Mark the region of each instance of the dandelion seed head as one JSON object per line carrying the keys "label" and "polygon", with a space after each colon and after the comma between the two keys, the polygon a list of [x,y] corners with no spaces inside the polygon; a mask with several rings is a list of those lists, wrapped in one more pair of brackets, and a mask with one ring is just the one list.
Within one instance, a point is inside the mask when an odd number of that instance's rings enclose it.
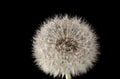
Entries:
{"label": "dandelion seed head", "polygon": [[32,38],[34,38],[33,45],[33,55],[35,59],[35,61],[39,68],[43,70],[46,73],[54,76],[55,77],[59,75],[65,76],[63,75],[69,74],[74,75],[72,76],[79,75],[85,73],[94,66],[94,62],[96,62],[97,58],[98,53],[99,55],[98,48],[97,37],[93,30],[89,24],[76,17],[70,18],[67,15],[62,17],[57,16],[53,18],[48,20],[42,24],[36,32],[35,36]]}

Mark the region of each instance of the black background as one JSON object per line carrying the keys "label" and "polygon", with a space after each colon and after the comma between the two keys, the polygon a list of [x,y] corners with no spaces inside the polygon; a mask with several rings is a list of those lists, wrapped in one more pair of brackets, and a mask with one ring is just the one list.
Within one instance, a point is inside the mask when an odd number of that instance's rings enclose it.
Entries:
{"label": "black background", "polygon": [[99,38],[100,48],[101,56],[100,54],[99,59],[94,68],[92,69],[87,73],[83,75],[75,77],[72,78],[75,79],[100,79],[107,78],[111,77],[116,78],[118,74],[117,71],[118,71],[118,67],[117,67],[119,62],[116,60],[118,60],[117,55],[119,52],[117,52],[117,42],[119,35],[117,30],[119,30],[118,27],[119,27],[117,17],[118,19],[118,11],[119,9],[116,3],[112,2],[101,2],[97,1],[95,2],[91,2],[85,1],[87,2],[79,1],[59,1],[55,0],[57,1],[43,1],[45,2],[40,1],[35,3],[36,2],[14,2],[8,6],[4,9],[5,13],[4,17],[5,16],[7,17],[6,21],[4,25],[6,31],[2,32],[5,34],[4,37],[7,44],[5,47],[5,51],[7,51],[3,57],[4,63],[6,64],[5,67],[5,74],[7,74],[10,76],[3,76],[18,79],[18,78],[25,79],[23,78],[32,79],[62,79],[59,77],[53,78],[52,76],[46,75],[43,71],[39,70],[33,61],[31,49],[32,49],[32,36],[34,35],[35,31],[39,26],[39,24],[43,23],[48,17],[51,17],[57,14],[67,14],[71,16],[75,15],[84,17],[95,29],[96,32]]}

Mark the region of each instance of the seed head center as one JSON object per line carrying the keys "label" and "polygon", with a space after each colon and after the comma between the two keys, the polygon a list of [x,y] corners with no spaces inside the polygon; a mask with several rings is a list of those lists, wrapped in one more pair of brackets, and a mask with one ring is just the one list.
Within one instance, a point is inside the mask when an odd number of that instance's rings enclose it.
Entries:
{"label": "seed head center", "polygon": [[57,51],[64,53],[72,53],[76,51],[77,49],[77,42],[75,41],[71,38],[60,38],[62,39],[58,39],[56,42],[56,47]]}

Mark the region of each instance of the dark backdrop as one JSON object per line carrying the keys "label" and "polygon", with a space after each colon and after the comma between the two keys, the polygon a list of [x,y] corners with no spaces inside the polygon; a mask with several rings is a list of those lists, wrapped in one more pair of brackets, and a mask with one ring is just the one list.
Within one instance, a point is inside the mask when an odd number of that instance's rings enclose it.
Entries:
{"label": "dark backdrop", "polygon": [[[6,9],[5,16],[7,16],[7,20],[5,24],[9,24],[5,27],[6,31],[2,32],[7,36],[3,35],[7,38],[6,44],[7,43],[5,51],[7,51],[7,53],[3,59],[5,60],[6,68],[5,75],[7,72],[9,76],[6,75],[6,77],[9,77],[17,79],[19,78],[24,79],[24,78],[29,79],[54,79],[52,76],[47,75],[43,72],[37,68],[33,62],[34,60],[32,57],[32,51],[31,53],[32,43],[32,36],[34,35],[35,31],[39,26],[46,18],[51,17],[57,14],[70,14],[68,15],[73,16],[75,15],[84,17],[88,22],[92,24],[92,25],[95,29],[96,32],[99,37],[100,49],[101,54],[97,63],[93,69],[92,69],[87,73],[81,76],[73,77],[73,79],[101,79],[111,77],[115,78],[116,76],[117,78],[118,65],[118,61],[117,55],[118,53],[116,49],[117,49],[117,40],[119,36],[117,29],[119,27],[117,18],[118,16],[118,12],[119,8],[116,6],[118,5],[113,2],[101,2],[97,1],[95,2],[91,2],[85,1],[87,2],[73,0],[73,1],[59,1],[55,0],[57,1],[47,1],[41,2],[43,1],[35,2],[37,3],[31,1],[29,2],[14,2],[11,4],[7,3],[9,4]],[[60,79],[62,78],[56,77],[55,79]]]}

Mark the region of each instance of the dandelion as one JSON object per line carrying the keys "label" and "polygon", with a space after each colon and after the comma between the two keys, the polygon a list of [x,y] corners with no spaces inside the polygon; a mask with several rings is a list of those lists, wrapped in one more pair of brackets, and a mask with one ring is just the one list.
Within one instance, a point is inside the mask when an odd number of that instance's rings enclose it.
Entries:
{"label": "dandelion", "polygon": [[66,79],[71,79],[71,75],[74,76],[80,75],[85,73],[94,66],[94,62],[96,62],[97,58],[98,53],[99,55],[98,48],[97,37],[94,31],[88,23],[84,21],[77,17],[73,17],[71,18],[67,15],[63,16],[57,16],[53,18],[49,19],[42,24],[36,32],[36,33],[33,38],[33,55],[35,59],[37,66],[47,74],[53,75],[54,77],[58,76],[62,76],[62,77],[66,76]]}

